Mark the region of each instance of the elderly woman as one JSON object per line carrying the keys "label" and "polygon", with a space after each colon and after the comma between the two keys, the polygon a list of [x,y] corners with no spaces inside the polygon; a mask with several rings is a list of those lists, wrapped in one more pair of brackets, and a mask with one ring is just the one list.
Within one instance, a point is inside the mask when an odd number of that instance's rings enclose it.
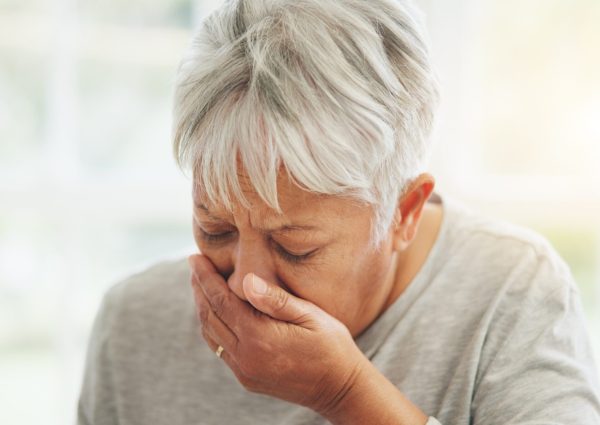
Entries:
{"label": "elderly woman", "polygon": [[193,172],[193,232],[201,254],[158,264],[110,288],[94,324],[78,412],[79,424],[350,424],[600,424],[598,384],[583,320],[579,296],[567,266],[544,239],[526,230],[476,215],[451,200],[433,194],[434,178],[423,170],[437,94],[423,41],[408,4],[387,0],[240,0],[227,2],[204,21],[180,67],[175,95],[174,151],[181,166]]}

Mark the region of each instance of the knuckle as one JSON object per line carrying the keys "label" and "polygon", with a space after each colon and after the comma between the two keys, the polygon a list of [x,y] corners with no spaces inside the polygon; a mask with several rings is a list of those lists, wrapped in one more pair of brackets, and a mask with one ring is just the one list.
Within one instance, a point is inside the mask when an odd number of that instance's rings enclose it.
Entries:
{"label": "knuckle", "polygon": [[227,295],[221,292],[217,292],[219,293],[214,294],[212,298],[211,299],[211,304],[214,312],[217,317],[222,317],[224,311],[226,307],[227,301]]}
{"label": "knuckle", "polygon": [[277,291],[272,291],[273,303],[273,308],[275,312],[276,312],[284,310],[287,305],[289,301],[289,297],[287,293],[281,290],[275,290]]}
{"label": "knuckle", "polygon": [[203,325],[207,323],[208,323],[209,317],[209,311],[206,307],[206,306],[203,305],[198,308],[198,318],[201,324]]}

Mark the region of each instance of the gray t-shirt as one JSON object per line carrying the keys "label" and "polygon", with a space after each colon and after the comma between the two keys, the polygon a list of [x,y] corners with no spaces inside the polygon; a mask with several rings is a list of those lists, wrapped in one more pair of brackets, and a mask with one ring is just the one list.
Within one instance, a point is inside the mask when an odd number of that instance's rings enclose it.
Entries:
{"label": "gray t-shirt", "polygon": [[[486,425],[505,424],[546,424],[583,425],[600,424],[600,390],[577,287],[567,266],[543,237],[525,229],[477,215],[454,201],[443,198],[444,214],[440,233],[424,265],[401,296],[355,342],[380,371],[430,417],[429,423]],[[202,339],[196,316],[186,257],[175,261],[164,261],[113,286],[104,297],[91,334],[78,410],[78,424],[164,425],[203,424],[227,425],[264,424],[323,424],[328,423],[311,410],[270,397],[246,392],[223,361],[217,358]]]}

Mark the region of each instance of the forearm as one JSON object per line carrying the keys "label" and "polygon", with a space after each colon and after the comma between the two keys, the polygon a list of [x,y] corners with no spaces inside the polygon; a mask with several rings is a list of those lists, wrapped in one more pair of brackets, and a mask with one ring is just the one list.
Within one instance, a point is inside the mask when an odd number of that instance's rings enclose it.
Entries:
{"label": "forearm", "polygon": [[324,414],[325,418],[335,425],[340,424],[349,425],[371,423],[382,425],[425,425],[429,417],[412,403],[383,375],[365,358],[365,365],[345,394],[340,399],[328,412]]}

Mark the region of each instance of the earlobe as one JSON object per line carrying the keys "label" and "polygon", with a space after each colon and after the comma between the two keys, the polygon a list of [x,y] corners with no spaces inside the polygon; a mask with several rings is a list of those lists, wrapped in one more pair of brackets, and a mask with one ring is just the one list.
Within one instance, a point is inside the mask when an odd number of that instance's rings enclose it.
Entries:
{"label": "earlobe", "polygon": [[394,251],[398,251],[400,252],[404,251],[408,248],[409,244],[404,238],[398,237],[399,238],[395,238],[393,247]]}

